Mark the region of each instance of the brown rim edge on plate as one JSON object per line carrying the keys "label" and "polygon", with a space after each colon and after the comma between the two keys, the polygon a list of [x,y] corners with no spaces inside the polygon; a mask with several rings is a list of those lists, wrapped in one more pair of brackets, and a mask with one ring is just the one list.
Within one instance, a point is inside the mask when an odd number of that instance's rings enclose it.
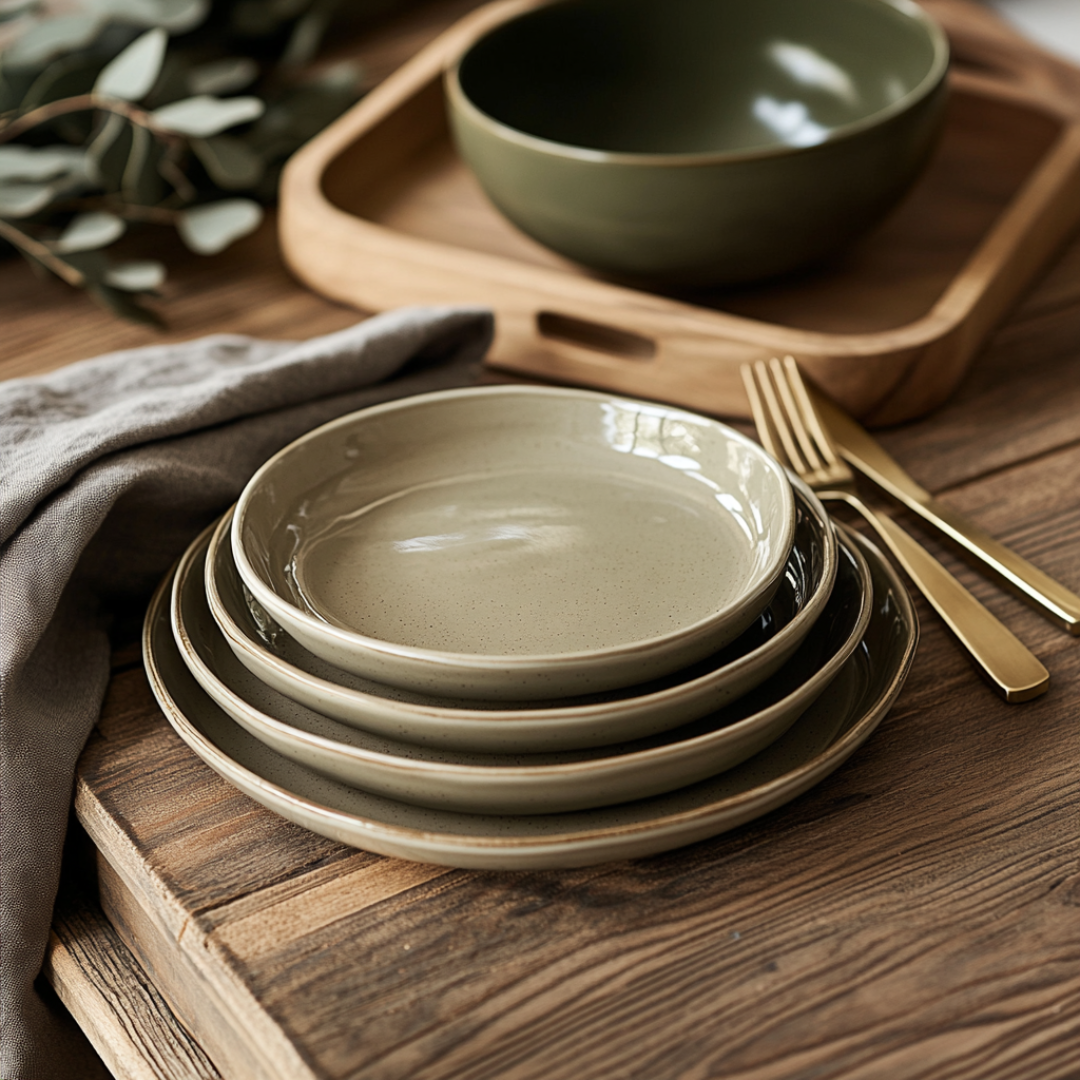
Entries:
{"label": "brown rim edge on plate", "polygon": [[172,698],[157,663],[154,632],[168,599],[173,570],[158,587],[147,613],[143,631],[144,662],[151,688],[171,726],[196,755],[227,780],[279,814],[332,839],[381,854],[451,866],[482,869],[526,869],[565,868],[646,856],[712,837],[762,815],[797,797],[841,765],[874,731],[899,694],[910,669],[919,637],[917,617],[909,596],[893,567],[870,542],[840,525],[886,578],[899,608],[899,620],[909,629],[891,676],[861,716],[843,735],[812,759],[767,782],[717,802],[650,820],[532,838],[483,836],[443,833],[371,821],[309,800],[267,780],[230,758],[192,724]]}

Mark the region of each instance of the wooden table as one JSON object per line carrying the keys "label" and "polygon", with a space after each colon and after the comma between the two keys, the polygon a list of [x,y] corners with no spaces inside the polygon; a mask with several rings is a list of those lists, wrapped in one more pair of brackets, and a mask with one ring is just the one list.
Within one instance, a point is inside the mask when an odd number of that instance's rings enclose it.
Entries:
{"label": "wooden table", "polygon": [[[1035,703],[1009,707],[990,694],[921,599],[922,642],[908,685],[878,732],[838,773],[790,805],[728,835],[650,859],[567,872],[479,873],[405,863],[346,848],[297,828],[252,803],[200,763],[171,731],[150,695],[136,648],[120,649],[102,720],[81,761],[76,796],[77,829],[46,973],[115,1075],[127,1077],[390,1078],[767,1078],[1075,1078],[1080,1073],[1080,644],[984,581],[927,540],[1049,666],[1052,689]],[[931,418],[883,434],[883,441],[923,483],[1075,590],[1080,590],[1080,243],[1076,239],[998,332],[951,403]],[[213,262],[175,254],[168,341],[219,330],[298,338],[347,326],[357,314],[305,292],[281,268],[272,223]],[[104,351],[162,340],[158,333],[120,323],[59,284],[41,284],[12,260],[0,265],[5,335],[0,376],[26,375]],[[466,4],[421,8],[369,44],[384,71]]]}

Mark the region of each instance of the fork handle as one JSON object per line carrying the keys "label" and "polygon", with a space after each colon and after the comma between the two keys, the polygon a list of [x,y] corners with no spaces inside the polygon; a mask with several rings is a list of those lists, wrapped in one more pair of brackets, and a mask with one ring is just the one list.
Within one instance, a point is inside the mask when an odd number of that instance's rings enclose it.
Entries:
{"label": "fork handle", "polygon": [[935,558],[888,516],[880,515],[867,506],[856,496],[845,493],[837,493],[867,520],[926,598],[965,647],[976,664],[1006,701],[1015,703],[1029,700],[1045,692],[1049,685],[1049,673],[1042,663]]}

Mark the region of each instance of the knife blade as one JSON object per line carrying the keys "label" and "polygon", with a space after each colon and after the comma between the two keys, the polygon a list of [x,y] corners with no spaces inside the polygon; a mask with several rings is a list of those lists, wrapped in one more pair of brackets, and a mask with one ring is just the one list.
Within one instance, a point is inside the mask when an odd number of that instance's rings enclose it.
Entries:
{"label": "knife blade", "polygon": [[959,513],[938,501],[912,478],[864,428],[841,408],[814,387],[809,390],[840,453],[849,464],[889,495],[920,516],[960,546],[999,582],[1054,623],[1075,636],[1080,636],[1080,597],[1052,578]]}

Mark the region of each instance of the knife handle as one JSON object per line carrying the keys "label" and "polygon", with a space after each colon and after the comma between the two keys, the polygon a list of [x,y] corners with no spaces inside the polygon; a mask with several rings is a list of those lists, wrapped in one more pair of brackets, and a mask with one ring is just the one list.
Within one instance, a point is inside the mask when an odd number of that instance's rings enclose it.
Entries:
{"label": "knife handle", "polygon": [[[870,523],[912,580],[965,647],[980,670],[1004,699],[1015,703],[1029,700],[1044,693],[1049,687],[1049,674],[1041,662],[936,559],[889,517],[871,510],[856,495],[837,493]],[[835,497],[830,491],[825,497]]]}
{"label": "knife handle", "polygon": [[957,544],[998,582],[1070,634],[1080,636],[1080,597],[1020,556],[958,513],[940,503],[906,473],[862,427],[828,397],[814,388],[812,396],[838,446],[840,454],[859,472],[890,496],[921,517]]}
{"label": "knife handle", "polygon": [[1080,636],[1080,597],[959,514],[931,497],[920,500],[906,498],[896,491],[891,491],[901,502],[937,528],[985,566],[998,581],[1071,635]]}

